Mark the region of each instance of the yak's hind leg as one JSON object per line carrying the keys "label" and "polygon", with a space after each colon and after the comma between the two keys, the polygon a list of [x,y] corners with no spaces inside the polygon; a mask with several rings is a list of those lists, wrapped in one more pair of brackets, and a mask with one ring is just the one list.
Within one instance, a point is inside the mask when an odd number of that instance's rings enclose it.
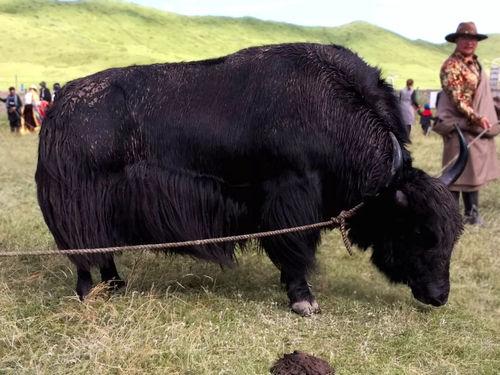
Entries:
{"label": "yak's hind leg", "polygon": [[[319,230],[310,230],[283,235],[269,237],[262,240],[262,245],[275,265],[281,270],[281,281],[286,284],[287,292],[292,310],[304,317],[320,311],[319,307],[310,289],[306,277],[314,265],[316,248],[319,242],[320,234]],[[314,174],[299,176],[291,174],[266,183],[264,187],[266,195],[262,213],[261,223],[264,231],[297,226],[318,222],[320,216],[321,195],[319,178]]]}
{"label": "yak's hind leg", "polygon": [[[119,176],[107,175],[93,175],[87,179],[83,179],[69,173],[65,183],[53,181],[42,165],[37,169],[38,197],[46,222],[54,237],[59,249],[73,249],[94,248],[119,245],[123,242],[117,235],[114,223],[113,206],[113,198],[120,180]],[[118,275],[112,254],[87,254],[83,255],[70,255],[69,259],[74,263],[77,269],[77,275],[76,292],[82,301],[92,288],[91,268],[96,266],[100,268],[103,281],[108,282],[113,286],[119,286],[123,283]]]}
{"label": "yak's hind leg", "polygon": [[126,285],[125,283],[118,274],[116,266],[113,258],[111,258],[107,264],[100,266],[101,281],[108,284],[112,289],[118,289]]}
{"label": "yak's hind leg", "polygon": [[[125,283],[118,274],[114,260],[112,256],[108,255],[105,259],[100,258],[98,262],[101,276],[101,281],[109,285],[110,289],[116,290],[124,286]],[[76,291],[81,301],[86,297],[92,288],[92,277],[90,271],[90,265],[87,265],[88,261],[82,261],[82,257],[74,257],[73,261],[77,266],[77,278]]]}
{"label": "yak's hind leg", "polygon": [[[120,237],[115,221],[115,208],[117,191],[123,184],[123,171],[127,158],[127,153],[134,153],[128,139],[137,139],[130,135],[134,124],[128,119],[127,102],[123,90],[108,79],[95,79],[88,77],[66,86],[60,103],[72,103],[55,105],[52,112],[48,114],[40,134],[38,164],[35,177],[37,185],[38,199],[43,215],[59,249],[80,249],[123,245],[125,241]],[[113,260],[113,254],[92,254],[68,256],[76,266],[78,278],[76,292],[82,300],[92,288],[91,267],[100,267],[104,282],[119,278]]]}
{"label": "yak's hind leg", "polygon": [[[109,285],[114,290],[124,287],[125,283],[118,274],[114,260],[112,256],[107,256],[108,260],[102,260],[99,264],[101,277],[101,281]],[[85,265],[86,262],[82,262],[81,258],[77,257],[74,261],[77,266],[77,278],[76,291],[80,299],[83,300],[88,294],[92,288],[92,277],[90,271],[90,267]]]}
{"label": "yak's hind leg", "polygon": [[92,288],[92,278],[89,267],[83,267],[77,264],[77,278],[76,291],[81,301],[87,296]]}

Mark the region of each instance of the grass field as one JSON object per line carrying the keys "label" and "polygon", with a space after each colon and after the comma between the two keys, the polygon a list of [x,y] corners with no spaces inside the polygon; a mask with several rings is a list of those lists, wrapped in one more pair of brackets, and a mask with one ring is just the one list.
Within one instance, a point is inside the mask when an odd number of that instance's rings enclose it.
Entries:
{"label": "grass field", "polygon": [[[0,45],[0,91],[14,84],[17,76],[18,85],[23,82],[26,87],[41,80],[47,81],[51,86],[54,81],[63,82],[110,67],[171,61],[194,60],[224,55],[249,46],[288,42],[303,42],[336,43],[352,49],[373,65],[379,66],[386,77],[390,76],[397,88],[404,86],[406,79],[412,77],[415,81],[415,87],[426,88],[439,88],[438,72],[441,64],[453,48],[451,44],[434,44],[421,41],[413,41],[389,31],[364,22],[356,22],[338,27],[302,27],[285,23],[267,22],[251,18],[204,17],[188,17],[113,0],[91,0],[75,2],[60,2],[53,0],[0,0],[0,23],[5,37]],[[479,45],[478,53],[485,67],[489,67],[493,59],[500,57],[500,34],[495,34]]]}
{"label": "grass field", "polygon": [[[0,259],[0,374],[7,374],[150,374],[265,374],[273,362],[284,353],[300,350],[322,357],[343,374],[499,374],[500,367],[500,183],[494,183],[485,188],[481,198],[482,210],[487,226],[480,228],[467,228],[454,253],[451,269],[452,288],[449,303],[438,309],[424,306],[414,301],[408,288],[389,284],[369,262],[369,255],[358,252],[352,257],[348,256],[337,231],[325,233],[319,252],[319,267],[311,282],[323,312],[310,318],[302,318],[288,311],[286,293],[280,288],[278,272],[266,257],[255,252],[241,253],[239,267],[233,270],[222,270],[216,266],[185,258],[126,253],[118,258],[118,268],[127,281],[126,289],[111,295],[99,285],[83,304],[74,295],[75,274],[70,262],[64,257]],[[5,119],[0,118],[0,251],[54,248],[54,243],[44,223],[36,201],[34,175],[37,156],[37,136],[14,137],[8,132]],[[441,142],[437,134],[424,138],[419,131],[414,131],[412,148],[416,164],[433,174],[439,170]]]}

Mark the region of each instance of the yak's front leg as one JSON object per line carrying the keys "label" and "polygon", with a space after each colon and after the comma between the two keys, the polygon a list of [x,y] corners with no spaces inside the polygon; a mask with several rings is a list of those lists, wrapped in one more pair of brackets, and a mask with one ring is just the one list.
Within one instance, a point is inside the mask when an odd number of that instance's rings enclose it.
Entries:
{"label": "yak's front leg", "polygon": [[[314,265],[316,248],[321,234],[318,229],[265,238],[262,242],[264,248],[273,262],[281,271],[281,280],[286,286],[291,308],[295,312],[303,316],[308,316],[319,311],[319,307],[312,293],[307,281],[307,275]],[[312,173],[304,176],[299,176],[295,174],[283,176],[265,185],[266,198],[263,207],[261,222],[264,230],[270,230],[298,226],[317,222],[320,218],[321,197],[319,180],[316,175]]]}
{"label": "yak's front leg", "polygon": [[304,316],[309,316],[320,311],[319,306],[311,290],[306,278],[306,272],[301,273],[293,270],[293,275],[287,276],[285,271],[281,270],[281,280],[284,281],[289,299],[291,309],[298,314]]}

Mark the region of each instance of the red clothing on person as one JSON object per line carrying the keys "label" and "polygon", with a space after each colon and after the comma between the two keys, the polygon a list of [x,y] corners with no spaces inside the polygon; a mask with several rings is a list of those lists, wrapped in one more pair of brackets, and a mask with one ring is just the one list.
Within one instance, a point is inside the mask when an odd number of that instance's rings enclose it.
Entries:
{"label": "red clothing on person", "polygon": [[431,110],[429,109],[425,109],[420,115],[424,117],[432,117],[433,115]]}
{"label": "red clothing on person", "polygon": [[45,100],[41,100],[38,109],[40,115],[42,121],[45,117],[47,109],[50,103],[49,102]]}

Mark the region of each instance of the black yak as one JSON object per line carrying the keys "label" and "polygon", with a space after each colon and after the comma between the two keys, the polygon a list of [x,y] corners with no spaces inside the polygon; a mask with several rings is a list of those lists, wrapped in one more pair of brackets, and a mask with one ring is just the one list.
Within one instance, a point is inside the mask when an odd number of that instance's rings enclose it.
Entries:
{"label": "black yak", "polygon": [[[250,48],[219,58],[196,62],[161,64],[110,69],[68,83],[62,88],[41,129],[36,177],[39,204],[59,249],[100,247],[191,240],[270,230],[312,223],[329,218],[361,202],[366,204],[350,222],[350,238],[362,248],[373,248],[372,262],[391,280],[409,285],[417,299],[435,305],[445,304],[449,291],[449,268],[451,253],[462,227],[456,202],[443,183],[412,167],[411,156],[405,148],[408,138],[392,87],[381,78],[379,70],[369,66],[355,54],[340,46],[313,44],[286,44]],[[321,231],[314,230],[262,239],[259,243],[279,269],[293,310],[305,316],[319,310],[306,278],[313,266]],[[121,283],[112,255],[69,256],[78,269],[77,294],[83,299],[92,286],[90,267],[99,266],[103,280],[117,285]],[[225,265],[234,263],[234,243],[179,248],[172,251]]]}

